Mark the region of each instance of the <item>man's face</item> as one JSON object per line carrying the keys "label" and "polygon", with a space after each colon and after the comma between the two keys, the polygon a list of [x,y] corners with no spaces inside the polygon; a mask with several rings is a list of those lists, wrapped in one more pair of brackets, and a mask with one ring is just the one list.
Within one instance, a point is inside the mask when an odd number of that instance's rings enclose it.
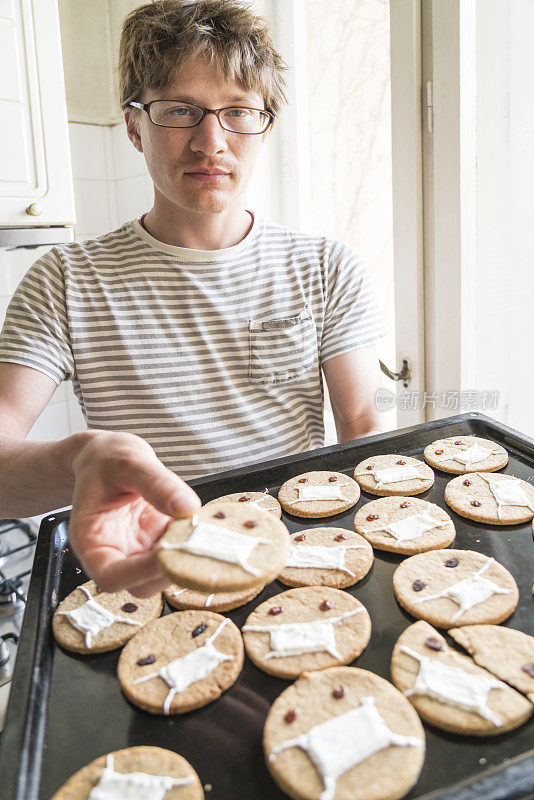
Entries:
{"label": "man's face", "polygon": [[[252,176],[253,168],[265,135],[248,135],[224,131],[214,114],[207,114],[198,126],[187,128],[168,128],[155,126],[145,112],[141,112],[137,135],[130,121],[128,127],[130,137],[137,149],[143,152],[156,191],[170,204],[186,210],[202,214],[220,213],[228,209],[240,207],[240,200]],[[198,56],[186,63],[179,76],[164,89],[145,91],[139,101],[146,103],[157,99],[182,100],[207,108],[216,109],[235,105],[263,109],[265,104],[259,94],[244,90],[239,84],[225,79],[219,67]],[[206,170],[220,170],[218,174],[208,174]]]}

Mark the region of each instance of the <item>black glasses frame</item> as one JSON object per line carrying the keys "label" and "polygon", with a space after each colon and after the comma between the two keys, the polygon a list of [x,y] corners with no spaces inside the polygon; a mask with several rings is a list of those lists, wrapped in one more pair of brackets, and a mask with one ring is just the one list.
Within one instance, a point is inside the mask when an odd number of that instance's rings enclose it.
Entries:
{"label": "black glasses frame", "polygon": [[[173,100],[153,100],[146,104],[134,101],[131,101],[124,105],[124,108],[131,107],[137,108],[146,112],[151,122],[158,127],[175,128],[185,129],[195,127],[200,124],[207,114],[214,114],[217,118],[220,125],[223,130],[241,135],[260,135],[266,132],[274,121],[275,115],[266,110],[234,105],[227,107],[216,109],[205,108],[187,101]],[[157,102],[173,102],[180,103],[197,108],[202,111],[202,115],[198,121],[192,125],[183,125],[179,126],[163,125],[154,121],[150,112],[150,107]],[[245,110],[257,111],[269,117],[268,123],[264,130],[257,132],[251,132],[235,131],[224,126],[220,117],[221,112],[228,110],[233,108],[242,108]]]}

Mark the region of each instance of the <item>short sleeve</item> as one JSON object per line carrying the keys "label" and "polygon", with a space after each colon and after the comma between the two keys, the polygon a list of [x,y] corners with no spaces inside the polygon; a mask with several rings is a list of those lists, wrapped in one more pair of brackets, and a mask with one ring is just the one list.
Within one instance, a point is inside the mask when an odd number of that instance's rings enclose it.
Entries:
{"label": "short sleeve", "polygon": [[327,275],[325,313],[320,356],[321,364],[338,355],[372,344],[386,334],[379,309],[373,291],[369,275],[361,259],[352,251],[340,242],[332,241],[330,249],[326,249],[327,261],[325,267]]}
{"label": "short sleeve", "polygon": [[33,264],[24,277],[15,292],[7,309],[5,322],[0,335],[0,361],[21,364],[38,370],[52,378],[58,385],[64,380],[72,379],[75,371],[70,342],[65,292],[65,279],[61,260],[57,251],[52,250]]}

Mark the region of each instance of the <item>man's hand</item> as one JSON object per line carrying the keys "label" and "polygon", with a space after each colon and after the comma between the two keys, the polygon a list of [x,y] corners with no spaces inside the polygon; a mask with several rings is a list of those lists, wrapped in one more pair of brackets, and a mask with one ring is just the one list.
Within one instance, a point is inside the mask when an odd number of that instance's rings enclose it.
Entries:
{"label": "man's hand", "polygon": [[86,572],[93,578],[101,590],[112,592],[126,588],[138,597],[148,597],[162,590],[169,582],[162,574],[158,566],[155,545],[164,532],[170,517],[188,517],[200,508],[200,500],[189,486],[161,463],[148,443],[133,434],[93,431],[72,461],[74,480],[73,506],[69,527],[69,537],[74,551]]}

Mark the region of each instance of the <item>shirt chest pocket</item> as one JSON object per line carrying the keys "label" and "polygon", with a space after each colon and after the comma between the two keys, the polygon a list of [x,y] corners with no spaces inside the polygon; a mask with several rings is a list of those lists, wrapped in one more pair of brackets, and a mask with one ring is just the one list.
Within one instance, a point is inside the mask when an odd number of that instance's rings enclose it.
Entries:
{"label": "shirt chest pocket", "polygon": [[266,384],[284,383],[301,377],[313,369],[318,357],[317,348],[316,330],[312,315],[307,306],[296,316],[261,321],[249,320],[249,377],[252,382]]}

